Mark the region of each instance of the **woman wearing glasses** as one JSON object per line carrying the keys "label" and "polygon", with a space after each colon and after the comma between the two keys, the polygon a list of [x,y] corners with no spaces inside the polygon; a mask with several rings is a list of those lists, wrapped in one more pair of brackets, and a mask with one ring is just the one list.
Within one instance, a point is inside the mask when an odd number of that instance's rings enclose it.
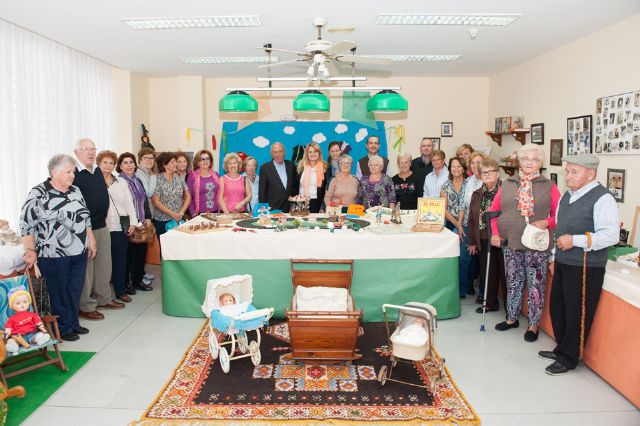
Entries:
{"label": "woman wearing glasses", "polygon": [[[470,255],[479,255],[480,267],[480,300],[482,304],[484,281],[486,275],[488,247],[491,247],[491,256],[490,260],[486,307],[488,311],[495,311],[499,310],[498,289],[502,288],[502,299],[506,299],[505,292],[504,261],[501,247],[489,246],[487,224],[484,216],[489,209],[501,185],[499,178],[499,167],[497,161],[490,159],[486,159],[480,162],[479,170],[482,182],[481,187],[473,192],[470,203],[468,218],[468,251]],[[475,311],[482,314],[482,306]]]}
{"label": "woman wearing glasses", "polygon": [[189,211],[192,217],[204,213],[218,212],[219,207],[218,202],[218,192],[220,187],[219,176],[217,172],[213,169],[213,156],[211,152],[207,150],[201,150],[194,155],[193,170],[189,175],[187,182],[188,189],[192,196]]}
{"label": "woman wearing glasses", "polygon": [[536,341],[538,337],[538,328],[544,306],[547,266],[551,245],[542,251],[529,249],[521,241],[527,222],[536,227],[550,230],[555,228],[556,222],[555,216],[560,196],[557,186],[539,173],[545,155],[538,145],[529,144],[522,147],[518,152],[519,172],[504,181],[497,193],[489,211],[502,211],[501,215],[491,221],[492,230],[491,245],[499,248],[504,238],[507,242],[503,249],[507,284],[507,320],[494,326],[499,332],[519,327],[518,317],[520,310],[524,284],[528,286],[528,318],[529,326],[524,336],[525,341],[530,342]]}

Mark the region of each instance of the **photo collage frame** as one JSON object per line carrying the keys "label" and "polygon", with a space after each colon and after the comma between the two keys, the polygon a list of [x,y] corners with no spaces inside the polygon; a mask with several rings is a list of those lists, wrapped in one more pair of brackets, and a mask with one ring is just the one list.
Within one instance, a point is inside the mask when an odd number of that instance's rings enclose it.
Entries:
{"label": "photo collage frame", "polygon": [[640,154],[640,90],[622,94],[596,99],[596,111],[594,133],[595,154]]}

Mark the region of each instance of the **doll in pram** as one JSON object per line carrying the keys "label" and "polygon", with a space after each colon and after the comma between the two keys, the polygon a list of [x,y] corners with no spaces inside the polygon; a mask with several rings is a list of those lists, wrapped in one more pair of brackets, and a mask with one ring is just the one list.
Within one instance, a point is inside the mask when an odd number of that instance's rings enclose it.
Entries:
{"label": "doll in pram", "polygon": [[[209,349],[214,360],[219,357],[222,370],[227,374],[230,370],[230,361],[246,357],[250,357],[254,366],[258,366],[261,361],[260,345],[261,339],[260,329],[266,324],[273,314],[275,308],[256,309],[252,304],[253,291],[251,275],[236,275],[208,281],[206,294],[202,309],[206,316],[210,318],[209,325]],[[248,332],[255,331],[256,340],[249,342]],[[236,348],[241,353],[236,355]],[[230,345],[229,351],[224,347]]]}
{"label": "doll in pram", "polygon": [[[437,333],[437,313],[435,308],[428,304],[416,302],[410,302],[402,306],[389,304],[382,305],[389,347],[391,351],[390,366],[383,365],[380,369],[378,375],[379,386],[384,386],[387,380],[424,388],[431,392],[435,389],[436,380],[442,378],[445,359],[439,357],[435,351],[435,340]],[[439,373],[438,378],[432,377],[428,386],[405,382],[391,378],[393,370],[396,366],[398,361],[411,364],[415,361],[421,361],[428,357],[436,363]],[[390,335],[389,323],[387,315],[387,308],[397,309],[398,313],[394,331]]]}

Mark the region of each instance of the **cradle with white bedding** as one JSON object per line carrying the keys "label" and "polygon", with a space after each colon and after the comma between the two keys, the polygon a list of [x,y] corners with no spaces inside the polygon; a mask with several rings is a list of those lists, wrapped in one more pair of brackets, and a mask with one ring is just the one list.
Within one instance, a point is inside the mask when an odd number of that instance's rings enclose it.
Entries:
{"label": "cradle with white bedding", "polygon": [[[362,315],[362,309],[356,310],[354,301],[350,294],[353,271],[353,260],[301,260],[291,259],[291,274],[294,291],[290,310],[286,310],[285,314],[287,319],[292,352],[286,356],[294,360],[343,361],[350,361],[361,358],[361,354],[356,354],[357,337]],[[298,266],[305,265],[348,265],[348,269],[335,270],[323,269],[303,269]]]}

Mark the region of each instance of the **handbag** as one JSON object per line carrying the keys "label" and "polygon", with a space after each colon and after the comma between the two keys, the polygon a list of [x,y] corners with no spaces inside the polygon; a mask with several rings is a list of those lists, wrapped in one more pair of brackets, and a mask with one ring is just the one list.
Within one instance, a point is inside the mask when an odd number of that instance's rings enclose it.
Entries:
{"label": "handbag", "polygon": [[44,316],[51,315],[50,298],[45,277],[41,276],[39,271],[36,266],[34,269],[34,275],[30,275],[28,271],[24,272],[28,275],[31,290],[34,297],[33,303],[39,315]]}
{"label": "handbag", "polygon": [[128,215],[122,216],[124,215],[120,215],[119,211],[117,208],[116,204],[110,194],[109,195],[109,196],[117,213],[118,214],[122,232],[126,235],[128,234],[129,227],[131,226],[130,221],[130,219]]}
{"label": "handbag", "polygon": [[130,242],[138,244],[149,243],[153,242],[155,235],[155,228],[153,224],[149,224],[145,223],[140,227],[136,227],[133,233],[129,237]]}
{"label": "handbag", "polygon": [[529,218],[525,216],[526,225],[521,240],[522,244],[526,247],[532,250],[539,251],[546,251],[549,246],[549,231],[546,229],[541,229],[533,225],[529,224]]}

